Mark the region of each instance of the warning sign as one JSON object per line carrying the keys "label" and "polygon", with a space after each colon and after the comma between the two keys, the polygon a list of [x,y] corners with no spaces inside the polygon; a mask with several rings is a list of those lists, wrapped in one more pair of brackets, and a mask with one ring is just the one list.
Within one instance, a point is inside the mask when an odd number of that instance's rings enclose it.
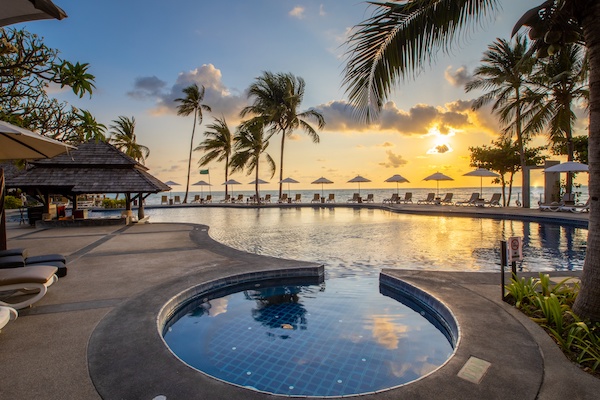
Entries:
{"label": "warning sign", "polygon": [[507,242],[508,262],[520,261],[523,259],[522,246],[522,237],[510,237]]}

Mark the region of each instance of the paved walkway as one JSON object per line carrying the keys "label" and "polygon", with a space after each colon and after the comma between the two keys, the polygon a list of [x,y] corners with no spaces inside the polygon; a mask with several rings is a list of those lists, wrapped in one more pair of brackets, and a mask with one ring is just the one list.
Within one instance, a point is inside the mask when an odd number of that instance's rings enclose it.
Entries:
{"label": "paved walkway", "polygon": [[[240,273],[288,268],[306,268],[313,264],[252,255],[228,248],[211,240],[205,226],[189,224],[137,224],[128,226],[37,229],[9,223],[9,248],[27,247],[32,255],[58,252],[68,256],[69,275],[50,287],[47,295],[32,308],[21,311],[19,318],[5,327],[0,335],[0,361],[3,368],[0,377],[0,399],[161,399],[251,399],[276,398],[219,382],[183,365],[164,347],[156,329],[156,319],[160,306],[180,291],[208,280]],[[376,400],[405,398],[426,399],[595,399],[600,391],[600,381],[581,371],[567,360],[543,331],[521,314],[499,300],[498,273],[460,273],[393,270],[389,273],[422,288],[444,302],[456,316],[461,330],[461,340],[454,357],[437,372],[417,382],[392,390],[363,397]],[[479,382],[467,381],[457,375],[471,357],[489,362],[490,366]],[[585,215],[548,213],[548,218],[585,220]],[[535,218],[541,213],[537,210],[511,211],[523,212],[523,219]],[[403,207],[405,212],[426,212],[426,207]],[[508,211],[501,209],[491,216],[499,218]],[[462,207],[441,207],[449,211]],[[435,205],[428,213],[436,213]]]}

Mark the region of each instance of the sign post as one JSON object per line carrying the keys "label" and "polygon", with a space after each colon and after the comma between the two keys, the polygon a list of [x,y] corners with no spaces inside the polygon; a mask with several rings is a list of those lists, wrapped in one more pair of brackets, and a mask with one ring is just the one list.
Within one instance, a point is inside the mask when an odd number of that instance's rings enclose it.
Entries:
{"label": "sign post", "polygon": [[507,248],[508,254],[508,261],[511,262],[513,280],[517,278],[516,271],[516,261],[520,261],[523,260],[522,245],[522,237],[509,237],[508,242]]}

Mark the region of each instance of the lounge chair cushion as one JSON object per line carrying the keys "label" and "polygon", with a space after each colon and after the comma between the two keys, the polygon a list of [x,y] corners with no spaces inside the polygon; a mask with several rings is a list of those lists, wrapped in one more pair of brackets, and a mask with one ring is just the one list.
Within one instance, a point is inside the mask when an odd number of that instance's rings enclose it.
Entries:
{"label": "lounge chair cushion", "polygon": [[22,257],[25,258],[27,257],[28,253],[27,249],[23,248],[18,248],[14,249],[0,250],[0,257],[11,256],[15,256],[17,255]]}
{"label": "lounge chair cushion", "polygon": [[2,286],[20,284],[36,283],[45,284],[55,275],[58,269],[53,266],[33,266],[28,268],[10,269],[0,270],[0,287]]}
{"label": "lounge chair cushion", "polygon": [[57,272],[56,273],[57,277],[61,278],[66,276],[68,271],[67,268],[66,264],[60,261],[42,261],[44,262],[34,263],[28,263],[27,262],[26,267],[32,267],[41,265],[52,266],[57,268]]}
{"label": "lounge chair cushion", "polygon": [[25,259],[25,263],[28,264],[38,264],[46,262],[50,262],[59,261],[63,263],[66,263],[66,257],[60,254],[45,254],[47,255],[42,255],[30,257],[26,257]]}
{"label": "lounge chair cushion", "polygon": [[0,257],[0,269],[9,268],[14,268],[23,267],[25,266],[25,262],[23,257],[19,255],[13,255],[11,256],[6,256]]}

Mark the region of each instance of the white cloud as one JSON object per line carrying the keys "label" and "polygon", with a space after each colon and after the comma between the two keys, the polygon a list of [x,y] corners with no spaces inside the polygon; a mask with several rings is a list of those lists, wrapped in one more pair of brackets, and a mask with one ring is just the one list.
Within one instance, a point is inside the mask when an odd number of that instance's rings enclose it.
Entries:
{"label": "white cloud", "polygon": [[452,86],[462,87],[473,78],[473,75],[469,73],[466,67],[462,66],[454,70],[452,66],[448,66],[444,73],[445,78]]}
{"label": "white cloud", "polygon": [[319,15],[322,16],[326,16],[327,14],[324,8],[324,5],[322,4],[320,4],[319,9]]}
{"label": "white cloud", "polygon": [[387,157],[387,161],[382,163],[378,164],[387,168],[397,168],[403,165],[407,165],[407,160],[406,160],[399,154],[394,154],[391,150],[387,150],[386,153]]}
{"label": "white cloud", "polygon": [[291,16],[295,18],[302,19],[304,18],[305,8],[301,6],[295,6],[288,14]]}
{"label": "white cloud", "polygon": [[175,99],[184,97],[183,89],[195,83],[206,88],[203,103],[210,106],[212,110],[211,114],[217,116],[224,115],[230,124],[239,121],[239,111],[248,104],[245,95],[238,93],[234,93],[222,83],[221,71],[211,64],[205,64],[192,70],[179,73],[175,82],[171,87],[167,87],[167,83],[156,77],[138,77],[134,83],[134,89],[127,93],[130,97],[140,100],[155,100],[155,106],[150,112],[155,115],[176,114],[178,104]]}

